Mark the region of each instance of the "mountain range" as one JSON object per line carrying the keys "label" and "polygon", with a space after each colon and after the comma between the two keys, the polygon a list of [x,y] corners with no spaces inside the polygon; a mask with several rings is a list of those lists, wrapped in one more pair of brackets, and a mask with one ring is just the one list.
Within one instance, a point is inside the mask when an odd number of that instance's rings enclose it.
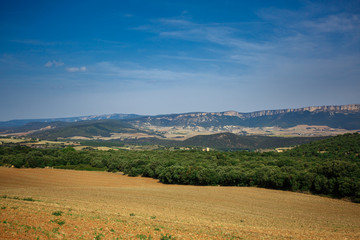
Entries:
{"label": "mountain range", "polygon": [[[148,142],[165,144],[162,140],[169,140],[181,142],[185,145],[194,145],[201,142],[206,147],[206,141],[215,143],[216,142],[227,141],[227,146],[238,148],[245,146],[244,139],[240,139],[239,136],[265,135],[270,136],[325,136],[360,131],[360,104],[336,106],[317,106],[293,109],[270,110],[242,113],[234,111],[214,112],[199,112],[150,116],[131,114],[118,114],[98,115],[66,118],[44,119],[28,119],[0,122],[0,135],[26,135],[46,139],[81,139],[120,140],[141,143]],[[234,135],[210,135],[229,133]],[[252,141],[249,137],[247,141]]]}
{"label": "mountain range", "polygon": [[0,122],[0,129],[15,127],[20,127],[29,123],[73,122],[95,120],[113,119],[120,120],[133,120],[144,123],[146,122],[161,126],[190,125],[202,125],[206,126],[225,125],[258,126],[282,126],[289,127],[298,124],[322,124],[337,127],[342,127],[346,129],[359,129],[360,104],[349,104],[351,105],[329,106],[315,106],[302,108],[258,111],[246,113],[242,113],[234,111],[214,112],[198,112],[178,114],[171,114],[151,116],[132,114],[114,114],[94,115],[77,117],[61,118],[33,119],[27,119],[4,121]]}
{"label": "mountain range", "polygon": [[286,128],[293,127],[297,125],[322,125],[337,128],[342,128],[350,130],[360,129],[360,104],[352,104],[354,105],[330,106],[311,107],[295,109],[268,110],[246,113],[240,113],[235,111],[217,112],[212,113],[200,112],[180,114],[174,114],[153,116],[137,118],[130,120],[140,125],[147,124],[158,126],[186,126],[217,127],[231,125],[235,126],[254,127],[267,127],[276,126]]}
{"label": "mountain range", "polygon": [[0,130],[8,129],[12,128],[21,127],[34,123],[45,123],[41,126],[43,126],[50,123],[57,122],[73,122],[84,121],[95,120],[114,119],[118,120],[125,119],[136,118],[141,117],[141,115],[131,114],[105,114],[103,115],[93,115],[76,117],[60,118],[55,118],[33,119],[21,119],[6,121],[0,121]]}

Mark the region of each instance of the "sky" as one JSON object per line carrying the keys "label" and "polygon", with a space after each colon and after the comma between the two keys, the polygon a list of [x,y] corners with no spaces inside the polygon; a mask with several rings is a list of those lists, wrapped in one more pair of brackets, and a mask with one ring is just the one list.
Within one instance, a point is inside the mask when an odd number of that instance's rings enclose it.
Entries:
{"label": "sky", "polygon": [[116,113],[129,113],[149,115],[191,112],[217,112],[231,110],[246,112],[270,109],[294,108],[323,105],[360,104],[360,1],[308,1],[282,1],[192,0],[66,1],[34,1],[2,0],[0,4],[0,121],[16,119],[67,117]]}

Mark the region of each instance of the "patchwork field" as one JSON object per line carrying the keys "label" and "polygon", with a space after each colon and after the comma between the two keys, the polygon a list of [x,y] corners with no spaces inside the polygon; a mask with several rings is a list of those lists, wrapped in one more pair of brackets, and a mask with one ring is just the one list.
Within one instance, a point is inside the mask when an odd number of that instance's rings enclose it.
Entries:
{"label": "patchwork field", "polygon": [[161,184],[153,179],[137,177],[133,178],[118,174],[103,172],[94,172],[48,169],[17,169],[0,167],[0,239],[335,239],[360,239],[360,204],[304,194],[255,188],[237,187],[208,187],[167,185]]}

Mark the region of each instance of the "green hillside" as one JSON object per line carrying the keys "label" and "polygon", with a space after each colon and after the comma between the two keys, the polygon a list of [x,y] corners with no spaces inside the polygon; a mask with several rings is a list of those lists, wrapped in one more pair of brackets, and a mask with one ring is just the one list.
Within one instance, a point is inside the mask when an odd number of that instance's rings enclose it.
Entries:
{"label": "green hillside", "polygon": [[321,139],[325,137],[282,137],[258,136],[240,136],[235,134],[229,133],[218,133],[220,134],[207,135],[203,135],[195,136],[184,141],[183,141],[182,145],[189,146],[194,146],[209,147],[221,150],[227,150],[231,149],[236,150],[249,150],[271,148],[294,146],[301,144],[307,143]]}
{"label": "green hillside", "polygon": [[308,156],[316,156],[324,158],[329,157],[341,159],[345,159],[354,160],[359,159],[360,147],[360,136],[359,132],[354,134],[345,134],[322,140],[313,142],[299,146],[289,151],[289,154],[295,155]]}
{"label": "green hillside", "polygon": [[133,127],[133,126],[128,123],[118,120],[94,120],[90,121],[84,121],[72,123],[68,123],[63,126],[56,127],[56,128],[34,133],[29,136],[43,139],[47,139],[68,138],[76,136],[91,137],[96,136],[109,137],[112,135],[109,133],[128,133],[143,132]]}
{"label": "green hillside", "polygon": [[258,135],[254,136],[241,136],[231,133],[222,133],[207,135],[198,135],[182,141],[169,140],[154,138],[131,139],[123,141],[129,144],[142,145],[160,145],[170,147],[209,147],[214,149],[227,151],[232,150],[250,150],[263,149],[285,147],[294,146],[326,138],[327,137],[278,137],[262,136]]}
{"label": "green hillside", "polygon": [[360,113],[351,113],[345,114],[339,113],[323,112],[315,113],[307,111],[301,112],[295,112],[285,113],[274,115],[256,117],[247,119],[243,121],[242,125],[250,127],[254,127],[277,126],[287,128],[293,127],[297,125],[313,125],[328,126],[334,128],[341,128],[345,129],[352,130],[360,129]]}

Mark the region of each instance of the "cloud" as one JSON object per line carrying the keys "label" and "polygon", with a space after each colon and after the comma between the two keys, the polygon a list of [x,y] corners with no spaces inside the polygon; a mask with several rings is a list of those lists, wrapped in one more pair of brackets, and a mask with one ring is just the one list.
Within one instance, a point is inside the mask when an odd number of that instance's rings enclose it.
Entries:
{"label": "cloud", "polygon": [[324,4],[316,3],[309,3],[296,10],[288,10],[272,8],[263,9],[258,12],[258,19],[252,22],[210,23],[199,23],[187,20],[182,17],[174,18],[164,18],[153,20],[152,24],[139,27],[135,30],[152,32],[158,34],[159,38],[168,39],[175,39],[203,43],[208,51],[218,52],[222,52],[221,58],[224,60],[234,60],[233,55],[239,60],[243,55],[246,59],[251,58],[268,59],[278,56],[293,58],[311,58],[334,57],[345,54],[345,55],[352,54],[354,49],[358,49],[360,37],[360,14],[353,11],[335,8]]}
{"label": "cloud", "polygon": [[236,31],[234,28],[214,23],[204,24],[200,24],[181,19],[160,19],[156,22],[161,26],[156,26],[155,29],[152,29],[153,31],[158,33],[160,37],[178,38],[183,40],[203,42],[205,41],[220,44],[222,45],[229,40],[232,33]]}
{"label": "cloud", "polygon": [[66,68],[66,71],[71,72],[84,72],[88,69],[84,66],[80,67],[70,67]]}
{"label": "cloud", "polygon": [[342,4],[347,5],[338,1],[339,5],[328,6],[328,5],[317,3],[310,3],[298,10],[287,10],[271,8],[263,9],[258,12],[259,17],[265,21],[271,23],[276,29],[282,29],[283,33],[289,34],[298,32],[317,35],[330,33],[337,34],[348,34],[359,33],[360,27],[360,17],[359,12],[343,8]]}
{"label": "cloud", "polygon": [[[246,37],[244,33],[250,32],[251,35],[255,34],[252,32],[253,27],[251,22],[250,24],[240,23],[202,23],[202,24],[190,21],[180,18],[161,18],[153,21],[153,25],[140,26],[140,27],[134,29],[136,30],[157,33],[160,38],[178,39],[188,41],[203,43],[212,44],[212,48],[226,47],[233,51],[234,49],[243,52],[241,53],[264,51],[272,48],[268,40],[257,39]],[[252,23],[258,25],[260,23]]]}
{"label": "cloud", "polygon": [[310,21],[304,21],[304,26],[310,29],[312,29],[316,31],[325,32],[350,32],[355,30],[359,31],[360,29],[360,19],[359,15],[349,14],[334,14],[336,15],[332,15],[321,18],[316,20]]}
{"label": "cloud", "polygon": [[[211,23],[200,23],[182,18],[165,18],[153,20],[151,24],[137,28],[137,30],[155,33],[163,40],[172,39],[201,43],[203,48],[190,51],[186,48],[181,49],[175,53],[164,57],[182,61],[194,61],[203,62],[196,65],[209,65],[215,74],[220,76],[225,70],[229,70],[229,78],[220,81],[229,83],[238,82],[242,84],[247,81],[255,86],[260,83],[270,88],[278,84],[277,89],[286,84],[301,85],[306,91],[306,85],[312,83],[316,85],[315,89],[319,90],[324,86],[338,87],[340,82],[345,81],[350,84],[358,79],[358,67],[360,56],[360,15],[354,11],[346,11],[321,5],[305,4],[304,8],[299,8],[295,10],[271,9],[264,9],[258,12],[258,19],[251,22]],[[207,77],[205,72],[197,72],[199,78]],[[238,77],[230,78],[231,74]],[[196,79],[195,75],[189,79]]]}
{"label": "cloud", "polygon": [[115,63],[109,62],[101,62],[96,65],[97,73],[104,77],[106,76],[109,79],[119,82],[135,84],[140,83],[146,83],[150,84],[154,86],[175,85],[192,84],[208,84],[215,83],[220,81],[225,82],[236,81],[239,77],[228,74],[229,75],[223,74],[219,75],[213,72],[201,72],[179,71],[170,70],[154,68],[145,68],[141,67],[137,68],[124,68]]}
{"label": "cloud", "polygon": [[62,66],[65,64],[61,61],[51,60],[53,61],[48,61],[44,66],[49,68],[54,66],[57,67]]}

